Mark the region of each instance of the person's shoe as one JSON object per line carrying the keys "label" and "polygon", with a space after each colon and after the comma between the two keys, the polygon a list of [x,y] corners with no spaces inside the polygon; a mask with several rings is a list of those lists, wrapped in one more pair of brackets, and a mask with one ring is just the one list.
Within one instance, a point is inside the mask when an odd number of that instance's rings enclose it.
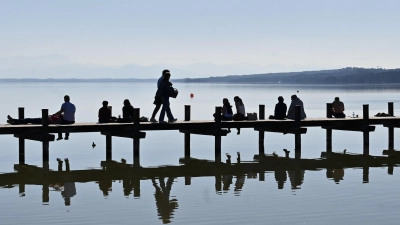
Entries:
{"label": "person's shoe", "polygon": [[165,121],[159,121],[160,124],[164,124],[168,122]]}
{"label": "person's shoe", "polygon": [[155,123],[158,122],[155,118],[151,118],[150,121],[151,122]]}
{"label": "person's shoe", "polygon": [[11,121],[14,119],[9,115],[7,115],[7,119]]}
{"label": "person's shoe", "polygon": [[65,136],[64,140],[69,140],[69,136]]}
{"label": "person's shoe", "polygon": [[169,118],[168,123],[173,123],[177,121],[177,118],[175,118],[171,120]]}
{"label": "person's shoe", "polygon": [[63,138],[64,137],[60,136],[55,140],[59,141],[57,140],[62,140]]}
{"label": "person's shoe", "polygon": [[15,124],[14,120],[7,120],[7,124],[8,123],[12,125],[16,125]]}

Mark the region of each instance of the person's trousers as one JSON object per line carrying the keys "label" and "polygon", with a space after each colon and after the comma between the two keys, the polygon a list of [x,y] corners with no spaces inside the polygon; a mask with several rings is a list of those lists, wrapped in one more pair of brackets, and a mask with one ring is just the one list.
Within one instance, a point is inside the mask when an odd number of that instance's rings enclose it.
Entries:
{"label": "person's trousers", "polygon": [[42,118],[26,118],[24,119],[14,119],[13,121],[15,125],[22,124],[42,124]]}
{"label": "person's trousers", "polygon": [[[61,120],[63,121],[60,123],[62,125],[69,124],[73,124],[76,122],[74,121]],[[58,134],[59,137],[62,137],[62,133],[60,131]],[[69,136],[69,133],[65,133],[66,136]]]}
{"label": "person's trousers", "polygon": [[169,97],[162,97],[162,104],[163,104],[159,118],[159,122],[164,121],[165,113],[166,113],[169,120],[173,120],[174,118],[171,112],[169,100]]}

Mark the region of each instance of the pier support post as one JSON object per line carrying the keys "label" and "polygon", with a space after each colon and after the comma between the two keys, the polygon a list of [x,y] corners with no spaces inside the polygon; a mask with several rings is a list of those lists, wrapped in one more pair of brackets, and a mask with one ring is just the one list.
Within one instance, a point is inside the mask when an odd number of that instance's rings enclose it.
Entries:
{"label": "pier support post", "polygon": [[133,194],[134,198],[140,198],[140,177],[136,177],[132,180],[133,184]]}
{"label": "pier support post", "polygon": [[134,145],[133,152],[134,166],[140,166],[140,134],[139,136],[140,128],[140,108],[135,108],[134,111],[134,130],[135,134],[133,142],[134,142],[133,145]]}
{"label": "pier support post", "polygon": [[106,135],[106,161],[111,161],[112,159],[112,136],[110,135]]}
{"label": "pier support post", "polygon": [[[43,152],[42,150],[43,160],[43,165],[47,165],[48,167],[49,157],[49,145],[48,120],[48,109],[42,109],[42,135],[43,139],[42,142],[42,146]],[[47,169],[43,167],[44,171],[45,170]]]}
{"label": "pier support post", "polygon": [[297,130],[295,134],[295,157],[296,159],[300,159],[301,157],[301,135],[300,128],[301,110],[301,106],[297,105],[295,107],[295,128],[297,128]]}
{"label": "pier support post", "polygon": [[[110,135],[106,135],[106,161],[111,161],[112,159],[112,136]],[[107,106],[110,108],[111,112],[111,117],[112,115],[112,106]]]}
{"label": "pier support post", "polygon": [[265,120],[265,105],[261,105],[260,103],[259,108],[259,120]]}
{"label": "pier support post", "polygon": [[[190,159],[190,133],[185,133],[184,136],[184,153],[185,159]],[[185,117],[184,118],[185,121],[190,121],[191,119],[191,106],[189,105],[185,105],[184,112]]]}
{"label": "pier support post", "polygon": [[[332,152],[332,129],[328,129],[330,128],[326,129],[326,151],[328,154]],[[326,117],[328,118],[332,118],[332,103],[326,103]]]}
{"label": "pier support post", "polygon": [[[259,131],[259,152],[260,160],[264,158],[263,156],[265,156],[265,149],[264,144],[265,132],[263,131]],[[265,105],[259,105],[259,120],[265,120]]]}
{"label": "pier support post", "polygon": [[[388,127],[388,150],[394,150],[394,127]],[[390,116],[394,116],[394,113],[393,102],[388,102],[388,113]]]}
{"label": "pier support post", "polygon": [[[18,138],[19,142],[19,164],[21,165],[25,164],[25,139],[21,138]],[[20,119],[24,119],[24,109],[23,107],[19,107],[18,110],[18,118]]]}
{"label": "pier support post", "polygon": [[221,133],[221,115],[222,107],[216,107],[215,110],[215,127],[216,131],[215,140],[215,162],[220,163],[221,161],[221,136],[220,131]]}
{"label": "pier support post", "polygon": [[[364,156],[368,156],[369,154],[369,132],[366,127],[365,130],[363,132],[363,154]],[[363,107],[363,120],[364,126],[368,127],[369,123],[369,106],[368,104],[364,104]]]}

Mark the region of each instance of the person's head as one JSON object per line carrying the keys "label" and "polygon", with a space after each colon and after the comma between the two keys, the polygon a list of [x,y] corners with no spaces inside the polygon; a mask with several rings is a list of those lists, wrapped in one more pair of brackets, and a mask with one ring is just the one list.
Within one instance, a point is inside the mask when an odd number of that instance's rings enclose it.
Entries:
{"label": "person's head", "polygon": [[297,99],[297,95],[292,95],[291,98],[291,100],[293,100]]}
{"label": "person's head", "polygon": [[67,102],[71,101],[70,100],[70,97],[67,95],[64,96],[64,101]]}
{"label": "person's head", "polygon": [[108,105],[108,101],[103,101],[102,103],[103,107],[107,107]]}
{"label": "person's head", "polygon": [[239,105],[243,105],[243,101],[242,100],[239,96],[235,96],[234,99],[235,102],[239,102],[241,104]]}
{"label": "person's head", "polygon": [[226,105],[230,105],[229,100],[226,98],[223,99],[223,104]]}
{"label": "person's head", "polygon": [[125,99],[123,103],[125,107],[126,106],[130,106],[131,104],[129,100],[127,99]]}
{"label": "person's head", "polygon": [[170,73],[171,72],[167,69],[166,69],[162,71],[162,75],[163,77],[166,73]]}
{"label": "person's head", "polygon": [[335,97],[335,101],[339,101],[339,97]]}
{"label": "person's head", "polygon": [[284,102],[284,98],[281,96],[278,97],[278,102],[282,102],[283,103]]}
{"label": "person's head", "polygon": [[164,75],[164,80],[168,80],[167,81],[169,80],[171,76],[170,72],[166,72]]}

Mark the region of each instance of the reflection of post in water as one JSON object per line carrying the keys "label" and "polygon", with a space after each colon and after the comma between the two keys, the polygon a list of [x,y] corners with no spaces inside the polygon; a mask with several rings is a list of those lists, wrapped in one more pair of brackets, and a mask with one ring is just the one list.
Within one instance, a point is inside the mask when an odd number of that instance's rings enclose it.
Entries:
{"label": "reflection of post in water", "polygon": [[175,178],[169,177],[168,179],[166,185],[163,177],[159,177],[159,186],[154,178],[152,178],[152,183],[155,189],[155,194],[154,194],[156,202],[157,209],[159,218],[163,221],[163,224],[171,223],[171,218],[173,218],[174,211],[178,208],[178,200],[176,199],[169,199],[170,197],[170,193],[174,179]]}
{"label": "reflection of post in water", "polygon": [[364,166],[363,169],[363,183],[369,183],[369,168],[368,166]]}
{"label": "reflection of post in water", "polygon": [[278,189],[283,189],[284,187],[284,183],[286,182],[287,178],[286,170],[275,170],[274,175],[275,175],[275,179],[278,185]]}

